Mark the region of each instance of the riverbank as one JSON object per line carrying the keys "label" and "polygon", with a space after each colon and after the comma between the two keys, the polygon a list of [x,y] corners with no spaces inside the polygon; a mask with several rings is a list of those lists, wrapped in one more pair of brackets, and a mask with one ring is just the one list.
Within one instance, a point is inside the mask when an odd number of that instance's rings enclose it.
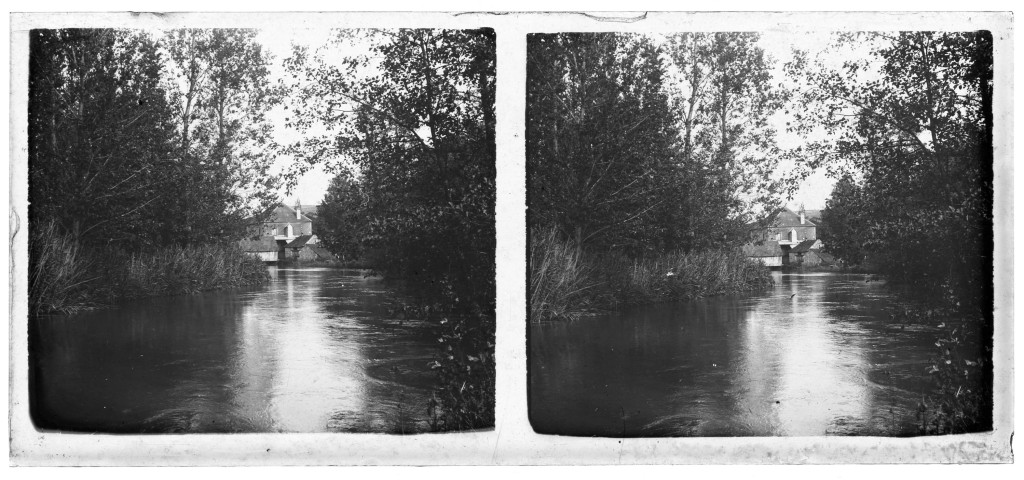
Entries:
{"label": "riverbank", "polygon": [[164,247],[145,252],[127,252],[111,246],[95,247],[84,245],[71,233],[63,232],[52,223],[32,227],[30,235],[29,306],[31,314],[65,314],[139,298],[158,296],[188,294],[225,288],[261,285],[269,281],[269,275],[263,262],[234,246],[224,245],[204,245],[185,247]]}
{"label": "riverbank", "polygon": [[906,284],[896,283],[890,288],[901,300],[889,310],[890,324],[904,328],[924,325],[934,329],[935,340],[931,347],[932,351],[925,372],[931,380],[932,388],[928,394],[922,396],[917,406],[916,415],[918,426],[915,434],[935,435],[964,433],[990,430],[992,426],[993,386],[992,343],[992,316],[988,313],[972,307],[962,308],[955,300],[951,302],[922,292]]}
{"label": "riverbank", "polygon": [[467,286],[464,278],[453,278],[445,274],[417,275],[384,274],[383,278],[386,286],[405,292],[404,298],[390,300],[389,313],[400,319],[413,318],[422,320],[433,326],[431,338],[436,339],[437,350],[428,367],[436,375],[438,382],[425,406],[429,419],[429,430],[434,432],[475,430],[494,427],[496,366],[494,354],[496,317],[493,302],[493,292],[477,295],[471,294],[475,289]]}
{"label": "riverbank", "polygon": [[530,309],[531,321],[575,319],[589,312],[615,309],[630,305],[665,302],[748,291],[770,287],[772,283],[769,269],[758,263],[747,259],[740,251],[716,250],[693,252],[673,252],[635,260],[616,252],[591,253],[571,241],[561,240],[554,231],[532,234],[530,250]]}

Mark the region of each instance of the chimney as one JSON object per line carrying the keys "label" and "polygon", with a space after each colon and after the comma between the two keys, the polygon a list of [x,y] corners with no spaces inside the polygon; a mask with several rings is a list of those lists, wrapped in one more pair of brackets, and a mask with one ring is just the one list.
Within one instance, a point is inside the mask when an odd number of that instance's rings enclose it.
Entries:
{"label": "chimney", "polygon": [[799,213],[800,217],[800,223],[801,225],[805,224],[805,213],[802,209]]}
{"label": "chimney", "polygon": [[296,219],[301,219],[301,208],[299,204],[295,204],[295,209]]}

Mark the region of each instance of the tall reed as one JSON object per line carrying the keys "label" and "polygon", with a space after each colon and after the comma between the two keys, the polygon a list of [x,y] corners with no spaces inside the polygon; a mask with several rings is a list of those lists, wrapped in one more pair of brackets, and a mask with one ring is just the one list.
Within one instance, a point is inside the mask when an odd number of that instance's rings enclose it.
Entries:
{"label": "tall reed", "polygon": [[50,312],[70,313],[88,306],[91,302],[89,295],[89,283],[96,278],[91,274],[92,260],[83,251],[79,243],[73,234],[64,232],[52,221],[30,226],[29,233],[29,309],[31,314]]}
{"label": "tall reed", "polygon": [[556,230],[551,228],[544,230],[531,230],[530,257],[530,311],[533,322],[555,318],[576,318],[587,310],[591,303],[591,293],[597,285],[593,278],[593,269],[585,260],[582,248],[576,243],[560,239]]}
{"label": "tall reed", "polygon": [[233,245],[170,246],[142,252],[127,252],[113,247],[91,248],[82,244],[74,233],[63,231],[51,221],[31,229],[29,296],[30,312],[35,315],[47,313],[68,313],[102,304],[108,304],[130,299],[154,296],[188,294],[209,290],[262,284],[269,280],[269,275],[262,261]]}

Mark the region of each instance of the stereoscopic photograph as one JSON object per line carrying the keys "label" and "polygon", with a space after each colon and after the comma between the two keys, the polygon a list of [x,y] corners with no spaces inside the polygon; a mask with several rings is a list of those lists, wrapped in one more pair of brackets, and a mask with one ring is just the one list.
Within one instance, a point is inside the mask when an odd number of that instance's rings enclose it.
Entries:
{"label": "stereoscopic photograph", "polygon": [[157,466],[891,464],[1013,463],[1013,17],[1011,12],[106,12],[10,14],[10,463],[21,466]]}
{"label": "stereoscopic photograph", "polygon": [[203,433],[368,432],[403,434],[487,429],[494,427],[495,255],[495,32],[490,29],[414,29],[54,28],[29,31],[28,104],[28,397],[32,424],[41,432],[90,433]]}
{"label": "stereoscopic photograph", "polygon": [[536,433],[600,437],[745,436],[920,436],[992,431],[993,424],[993,38],[989,31],[928,31],[593,33],[528,34],[526,79],[529,419]]}

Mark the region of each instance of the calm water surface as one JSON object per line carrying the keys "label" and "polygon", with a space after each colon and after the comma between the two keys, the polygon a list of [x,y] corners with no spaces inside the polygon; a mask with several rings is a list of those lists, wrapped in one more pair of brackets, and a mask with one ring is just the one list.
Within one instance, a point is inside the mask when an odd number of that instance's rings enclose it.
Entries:
{"label": "calm water surface", "polygon": [[883,282],[865,282],[865,275],[817,274],[776,274],[774,288],[768,292],[645,307],[605,316],[570,322],[532,324],[530,328],[530,420],[537,432],[576,435],[649,436],[897,435],[915,432],[917,403],[931,385],[925,372],[938,332],[937,326],[894,324],[888,314],[896,299]]}
{"label": "calm water surface", "polygon": [[436,344],[429,323],[390,314],[396,295],[377,278],[364,278],[361,271],[329,269],[291,269],[271,267],[272,282],[263,288],[146,300],[72,316],[34,319],[30,340],[32,372],[32,413],[38,427],[68,430],[115,432],[300,432],[345,431],[411,432],[427,430],[426,405],[436,378],[427,365],[432,359]]}

